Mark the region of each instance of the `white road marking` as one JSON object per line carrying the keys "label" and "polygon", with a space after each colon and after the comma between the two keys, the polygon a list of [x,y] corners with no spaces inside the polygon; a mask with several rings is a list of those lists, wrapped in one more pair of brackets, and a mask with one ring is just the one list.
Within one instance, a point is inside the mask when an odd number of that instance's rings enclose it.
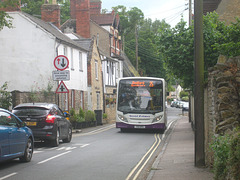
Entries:
{"label": "white road marking", "polygon": [[73,151],[68,151],[63,153],[62,153],[47,159],[37,163],[38,164],[42,164],[51,160],[59,157],[69,153]]}
{"label": "white road marking", "polygon": [[14,173],[12,173],[3,177],[0,177],[0,180],[3,180],[8,178],[17,174],[16,172]]}

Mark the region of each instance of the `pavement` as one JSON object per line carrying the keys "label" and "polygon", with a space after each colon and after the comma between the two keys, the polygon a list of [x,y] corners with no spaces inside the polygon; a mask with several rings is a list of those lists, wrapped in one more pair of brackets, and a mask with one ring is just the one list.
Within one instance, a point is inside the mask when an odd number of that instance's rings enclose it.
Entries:
{"label": "pavement", "polygon": [[147,179],[148,180],[161,180],[159,179],[166,180],[209,180],[214,179],[214,176],[210,169],[204,168],[198,168],[194,166],[194,132],[192,129],[187,116],[182,116],[173,126],[172,133],[168,136],[166,136],[165,144],[161,152],[156,159],[151,169],[151,171]]}

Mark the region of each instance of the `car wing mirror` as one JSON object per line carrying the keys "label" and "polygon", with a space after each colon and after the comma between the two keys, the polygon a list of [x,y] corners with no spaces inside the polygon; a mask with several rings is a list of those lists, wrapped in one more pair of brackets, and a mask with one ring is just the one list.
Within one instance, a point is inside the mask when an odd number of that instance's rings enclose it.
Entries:
{"label": "car wing mirror", "polygon": [[70,117],[70,114],[65,112],[64,115],[64,117]]}

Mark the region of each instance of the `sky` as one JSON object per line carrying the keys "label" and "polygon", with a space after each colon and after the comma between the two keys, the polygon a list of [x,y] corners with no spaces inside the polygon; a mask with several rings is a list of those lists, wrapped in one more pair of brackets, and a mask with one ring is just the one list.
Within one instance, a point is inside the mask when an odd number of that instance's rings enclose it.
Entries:
{"label": "sky", "polygon": [[182,14],[184,19],[188,24],[188,19],[189,13],[188,6],[189,0],[101,0],[102,2],[102,9],[106,9],[110,11],[111,11],[111,8],[120,5],[126,6],[128,11],[129,10],[134,7],[136,7],[141,10],[144,14],[145,19],[146,18],[151,18],[154,22],[156,19],[161,20],[165,19],[165,21],[173,27],[179,22],[180,22],[181,16]]}

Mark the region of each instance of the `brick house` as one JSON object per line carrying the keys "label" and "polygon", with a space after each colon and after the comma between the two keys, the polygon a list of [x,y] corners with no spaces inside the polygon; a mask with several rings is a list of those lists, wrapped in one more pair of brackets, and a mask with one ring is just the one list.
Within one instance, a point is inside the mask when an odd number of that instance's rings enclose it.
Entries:
{"label": "brick house", "polygon": [[[40,95],[40,91],[47,89],[49,85],[52,86],[51,92],[55,92],[59,83],[52,80],[52,71],[57,70],[54,68],[53,61],[57,55],[66,55],[69,60],[70,81],[64,81],[69,90],[69,94],[60,94],[59,96],[54,93],[51,98],[42,96],[38,97],[37,101],[44,102],[42,101],[52,102],[60,105],[63,110],[68,110],[72,108],[88,107],[86,97],[87,99],[87,62],[88,50],[80,44],[72,40],[65,35],[52,23],[48,23],[48,21],[53,21],[58,27],[60,20],[60,15],[58,5],[44,5],[42,9],[43,17],[42,15],[43,20],[34,17],[28,14],[21,12],[20,9],[14,9],[13,13],[5,9],[12,18],[13,29],[4,27],[0,32],[0,48],[1,74],[0,85],[7,81],[9,91],[14,91],[15,100],[12,105],[27,102],[32,102],[29,97],[33,91]],[[49,8],[55,15],[49,20],[46,14],[46,8]]]}
{"label": "brick house", "polygon": [[116,90],[117,80],[123,76],[124,67],[128,70],[129,74],[133,76],[139,73],[132,73],[128,68],[133,67],[130,63],[124,66],[125,61],[129,62],[127,58],[122,51],[122,45],[121,38],[119,34],[119,27],[120,19],[118,15],[113,12],[106,14],[101,14],[101,0],[71,0],[70,2],[71,18],[61,25],[60,29],[65,33],[73,32],[84,38],[90,38],[93,36],[95,36],[97,40],[97,45],[100,53],[102,64],[103,79],[104,103],[103,111],[107,114],[109,119],[113,120],[115,119],[116,101]]}

